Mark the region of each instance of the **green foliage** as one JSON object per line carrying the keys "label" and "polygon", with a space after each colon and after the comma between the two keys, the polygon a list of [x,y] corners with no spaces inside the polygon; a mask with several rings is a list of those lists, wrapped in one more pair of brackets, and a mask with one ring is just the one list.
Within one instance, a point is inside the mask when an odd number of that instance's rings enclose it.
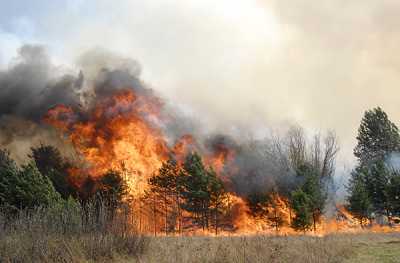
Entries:
{"label": "green foliage", "polygon": [[0,169],[0,205],[11,211],[28,208],[33,208],[39,206],[48,206],[60,201],[60,195],[55,190],[50,180],[39,172],[34,163],[29,163],[19,168],[16,165],[5,151],[0,151],[1,160]]}
{"label": "green foliage", "polygon": [[313,224],[312,211],[310,207],[311,200],[310,200],[308,195],[300,189],[297,190],[292,192],[291,197],[291,206],[296,215],[292,222],[292,227],[297,230],[300,231],[305,231],[310,229]]}
{"label": "green foliage", "polygon": [[386,190],[389,180],[390,172],[386,165],[382,160],[378,160],[370,165],[364,174],[365,176],[365,181],[368,194],[374,210],[376,213],[381,214],[385,213],[387,209],[387,199]]}
{"label": "green foliage", "polygon": [[10,203],[9,199],[11,198],[13,194],[10,185],[16,185],[18,177],[17,178],[18,170],[16,163],[10,158],[9,153],[9,152],[4,150],[0,150],[0,205],[5,205]]}
{"label": "green foliage", "polygon": [[173,160],[166,163],[161,167],[159,174],[150,179],[149,182],[155,192],[161,194],[173,194],[178,199],[179,207],[183,209],[191,215],[194,223],[204,228],[208,227],[213,224],[217,233],[219,225],[219,217],[224,211],[224,206],[227,195],[222,181],[212,169],[206,169],[200,157],[196,152],[187,156],[183,165],[183,169],[179,169]]}
{"label": "green foliage", "polygon": [[40,144],[40,146],[31,148],[31,153],[30,157],[32,158],[41,174],[47,176],[52,182],[55,188],[60,194],[64,199],[68,199],[71,195],[75,195],[75,189],[71,185],[68,180],[69,175],[68,171],[72,166],[69,162],[64,159],[58,149],[53,146]]}
{"label": "green foliage", "polygon": [[400,150],[400,137],[398,127],[390,121],[386,113],[379,107],[366,111],[359,127],[357,138],[358,143],[354,150],[354,154],[359,160],[362,165],[378,160],[384,160],[387,156],[389,154]]}
{"label": "green foliage", "polygon": [[387,205],[388,209],[392,215],[399,216],[400,216],[400,176],[399,172],[395,171],[390,175],[390,176],[385,190],[387,199]]}
{"label": "green foliage", "polygon": [[180,169],[175,160],[172,158],[163,163],[158,172],[153,177],[149,178],[148,182],[150,186],[150,191],[148,195],[148,200],[153,204],[159,200],[160,200],[163,205],[163,208],[161,212],[164,214],[164,227],[166,233],[175,229],[178,220],[178,227],[180,230],[181,214],[181,186],[182,188],[180,173],[181,173]]}
{"label": "green foliage", "polygon": [[352,172],[347,189],[350,194],[347,199],[348,204],[347,208],[353,215],[355,217],[359,220],[361,225],[363,225],[364,220],[369,218],[372,210],[372,205],[366,184],[366,174],[368,174],[368,170],[364,167],[358,167]]}
{"label": "green foliage", "polygon": [[193,153],[188,155],[185,160],[184,165],[184,173],[182,176],[182,181],[183,185],[182,192],[182,196],[184,200],[183,208],[187,211],[195,215],[195,220],[204,228],[207,224],[207,215],[210,199],[208,188],[209,184],[209,177],[207,172],[202,162],[201,157],[197,153]]}
{"label": "green foliage", "polygon": [[180,185],[181,187],[180,179],[179,174],[180,176],[180,170],[175,160],[170,158],[168,161],[163,163],[158,173],[149,179],[149,184],[151,187],[152,191],[159,193],[159,194],[178,195],[180,191]]}
{"label": "green foliage", "polygon": [[116,171],[110,170],[100,178],[99,182],[99,186],[97,192],[105,203],[107,207],[112,210],[116,210],[115,209],[122,204],[124,198],[127,194],[128,189],[125,181],[122,177],[120,173]]}
{"label": "green foliage", "polygon": [[218,234],[218,230],[220,218],[219,218],[221,214],[224,214],[225,210],[225,204],[226,202],[228,197],[223,183],[221,179],[217,177],[217,175],[213,169],[208,170],[209,184],[208,190],[209,194],[209,208],[213,218],[213,222],[215,233],[216,234]]}
{"label": "green foliage", "polygon": [[378,107],[371,110],[366,111],[359,127],[357,139],[358,143],[354,150],[354,155],[359,159],[359,165],[352,173],[352,177],[349,183],[348,190],[349,194],[348,203],[349,210],[362,222],[363,218],[368,217],[370,213],[374,212],[381,215],[385,213],[388,217],[390,213],[397,213],[399,205],[397,200],[398,192],[397,188],[400,184],[396,174],[389,170],[385,163],[386,158],[392,153],[400,150],[400,137],[398,127],[390,121],[387,115],[381,108]]}
{"label": "green foliage", "polygon": [[315,231],[316,229],[316,224],[319,222],[324,208],[327,195],[323,182],[324,178],[322,178],[320,173],[310,164],[304,163],[297,168],[297,176],[304,181],[303,182],[299,189],[292,193],[292,207],[295,213],[294,228],[301,230],[307,230],[310,218]]}

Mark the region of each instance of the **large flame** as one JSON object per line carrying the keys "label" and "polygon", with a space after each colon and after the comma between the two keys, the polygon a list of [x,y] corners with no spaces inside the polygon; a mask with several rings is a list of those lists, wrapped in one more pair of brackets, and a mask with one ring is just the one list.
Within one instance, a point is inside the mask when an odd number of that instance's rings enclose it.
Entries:
{"label": "large flame", "polygon": [[83,156],[88,165],[86,172],[93,176],[98,176],[111,169],[123,171],[129,174],[128,181],[133,194],[141,192],[146,188],[146,179],[161,167],[162,162],[167,159],[169,150],[162,133],[153,123],[159,118],[159,104],[155,99],[150,100],[145,97],[135,95],[132,90],[123,90],[112,96],[98,101],[92,110],[85,112],[60,105],[49,110],[45,120],[49,123],[65,132],[79,154]]}

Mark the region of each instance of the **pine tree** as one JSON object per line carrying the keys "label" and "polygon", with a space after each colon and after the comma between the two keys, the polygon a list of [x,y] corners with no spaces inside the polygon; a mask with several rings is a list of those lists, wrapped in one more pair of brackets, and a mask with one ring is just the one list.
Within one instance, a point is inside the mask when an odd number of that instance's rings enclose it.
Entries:
{"label": "pine tree", "polygon": [[215,232],[218,233],[219,221],[219,217],[222,213],[224,208],[224,204],[227,197],[223,183],[221,180],[212,169],[206,169],[200,157],[197,153],[192,153],[187,156],[185,160],[183,170],[180,178],[183,202],[182,207],[188,212],[192,214],[193,220],[196,224],[200,225],[203,229],[209,228],[211,216],[213,217],[213,221]]}
{"label": "pine tree", "polygon": [[297,190],[292,192],[291,197],[291,206],[293,210],[295,213],[295,217],[292,222],[292,227],[296,230],[301,231],[305,231],[309,230],[312,226],[313,225],[312,210],[310,207],[311,202],[307,194],[300,189]]}
{"label": "pine tree", "polygon": [[182,181],[183,185],[182,190],[182,196],[184,200],[183,208],[187,211],[193,214],[193,218],[195,223],[201,226],[204,230],[208,225],[208,212],[210,197],[208,190],[209,178],[200,156],[196,153],[188,155],[185,160],[184,165],[184,171],[182,177]]}
{"label": "pine tree", "polygon": [[385,189],[387,200],[387,204],[389,212],[392,216],[400,216],[400,176],[399,172],[395,171],[393,171],[390,176],[388,182],[386,186],[386,191]]}
{"label": "pine tree", "polygon": [[364,165],[379,160],[384,160],[389,154],[400,150],[400,137],[398,127],[390,121],[386,113],[379,107],[366,111],[359,127],[357,138],[358,143],[354,150],[354,154],[359,160],[360,164]]}
{"label": "pine tree", "polygon": [[218,233],[218,229],[220,225],[220,217],[225,211],[225,206],[228,197],[225,188],[221,179],[217,177],[217,175],[214,170],[211,167],[208,173],[209,180],[209,184],[210,206],[211,214],[212,214],[215,233],[217,235]]}
{"label": "pine tree", "polygon": [[307,163],[302,164],[297,170],[297,176],[301,178],[304,181],[301,187],[302,192],[307,196],[308,203],[307,206],[311,214],[314,231],[316,231],[316,226],[319,221],[322,214],[327,196],[326,191],[324,188],[323,180],[326,178],[322,178],[316,169],[311,165]]}
{"label": "pine tree", "polygon": [[366,188],[371,201],[371,203],[375,212],[381,215],[387,213],[388,209],[387,204],[387,200],[386,189],[389,181],[390,173],[386,165],[382,160],[379,160],[369,165],[366,173],[364,173],[365,177]]}
{"label": "pine tree", "polygon": [[163,163],[157,174],[149,179],[149,184],[152,192],[157,194],[163,203],[164,223],[164,228],[166,234],[171,228],[175,228],[176,224],[176,220],[178,220],[178,228],[180,231],[181,223],[181,194],[180,169],[174,159],[169,159],[168,161]]}
{"label": "pine tree", "polygon": [[106,173],[99,179],[97,192],[105,203],[106,206],[109,210],[111,217],[115,214],[116,209],[123,203],[123,198],[128,194],[128,188],[125,181],[122,177],[120,173],[116,171],[111,170]]}
{"label": "pine tree", "polygon": [[53,184],[55,189],[59,192],[62,197],[67,200],[71,195],[76,195],[75,190],[68,180],[69,174],[68,170],[73,166],[62,157],[58,149],[53,146],[40,144],[40,146],[31,148],[31,153],[30,157],[35,163],[38,169],[42,175],[47,176],[51,180]]}
{"label": "pine tree", "polygon": [[50,180],[39,172],[34,163],[29,163],[19,168],[9,156],[8,152],[1,150],[0,153],[0,206],[2,206],[12,213],[20,209],[28,209],[40,206],[47,206],[52,205],[60,201],[60,196],[54,188]]}
{"label": "pine tree", "polygon": [[369,218],[372,210],[372,205],[366,184],[366,174],[368,174],[368,170],[364,167],[358,167],[352,172],[347,189],[349,193],[347,200],[348,203],[347,208],[353,215],[355,217],[359,220],[361,226],[364,226],[364,221]]}

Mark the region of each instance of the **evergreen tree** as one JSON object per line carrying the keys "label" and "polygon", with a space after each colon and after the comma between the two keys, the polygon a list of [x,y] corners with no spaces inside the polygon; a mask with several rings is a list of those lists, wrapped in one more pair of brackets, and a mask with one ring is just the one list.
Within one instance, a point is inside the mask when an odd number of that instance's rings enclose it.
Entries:
{"label": "evergreen tree", "polygon": [[11,200],[15,194],[12,190],[16,190],[11,187],[12,185],[16,186],[18,181],[18,169],[16,163],[11,158],[8,151],[4,150],[0,150],[0,206],[13,206],[14,202]]}
{"label": "evergreen tree", "polygon": [[389,154],[400,150],[400,137],[398,127],[390,121],[386,113],[379,107],[366,111],[360,125],[358,131],[357,140],[358,142],[354,150],[354,154],[359,160],[360,164],[364,165],[379,160],[384,160]]}
{"label": "evergreen tree", "polygon": [[395,171],[393,171],[390,176],[386,188],[385,193],[386,191],[387,203],[388,209],[390,214],[394,216],[400,216],[400,176],[399,172]]}
{"label": "evergreen tree", "polygon": [[390,172],[386,165],[382,160],[378,160],[368,166],[365,173],[362,174],[365,176],[365,182],[367,191],[374,211],[379,214],[385,214],[388,212],[387,199],[386,189],[389,181]]}
{"label": "evergreen tree", "polygon": [[11,212],[15,211],[19,209],[32,208],[39,206],[48,206],[60,201],[60,195],[55,190],[50,180],[39,172],[34,163],[30,163],[19,168],[17,166],[14,161],[10,158],[8,152],[2,150],[0,153],[0,206],[3,206]]}
{"label": "evergreen tree", "polygon": [[347,200],[348,203],[347,208],[353,215],[355,217],[359,220],[361,226],[363,226],[365,220],[367,220],[370,216],[372,205],[368,192],[366,184],[366,175],[369,171],[364,167],[358,167],[352,172],[347,189],[349,193]]}
{"label": "evergreen tree", "polygon": [[307,194],[300,189],[297,190],[292,192],[291,197],[291,206],[294,212],[295,212],[295,216],[292,222],[292,227],[296,230],[300,231],[304,231],[308,230],[313,226],[312,210],[310,207],[311,202]]}
{"label": "evergreen tree", "polygon": [[98,194],[99,194],[106,206],[109,210],[111,215],[114,215],[116,210],[123,202],[123,198],[126,197],[128,189],[125,181],[119,172],[112,170],[110,170],[102,176],[99,180]]}
{"label": "evergreen tree", "polygon": [[32,158],[41,174],[48,177],[52,182],[55,188],[65,200],[72,195],[75,195],[75,189],[71,185],[68,179],[69,175],[68,171],[72,166],[69,162],[64,159],[58,149],[53,146],[40,144],[40,146],[31,148],[31,153],[30,157]]}
{"label": "evergreen tree", "polygon": [[174,229],[176,225],[176,221],[178,221],[178,228],[180,231],[181,221],[181,194],[180,169],[174,159],[169,159],[168,161],[163,163],[157,174],[156,174],[148,180],[151,187],[151,191],[155,194],[161,199],[163,203],[163,207],[165,232],[167,233],[170,229]]}
{"label": "evergreen tree", "polygon": [[181,193],[183,200],[182,208],[193,215],[194,222],[199,225],[204,229],[209,227],[210,220],[210,216],[213,216],[213,222],[216,234],[218,232],[219,222],[219,215],[222,214],[224,201],[227,197],[223,183],[212,169],[207,170],[204,166],[200,156],[196,153],[191,153],[186,158],[183,167],[183,171],[180,177],[181,185]]}
{"label": "evergreen tree", "polygon": [[[306,195],[308,201],[307,208],[311,214],[314,231],[316,231],[316,226],[319,221],[322,214],[327,196],[323,181],[326,178],[321,178],[320,174],[311,164],[305,163],[297,169],[297,176],[301,178],[304,181],[300,189],[301,189],[302,193]],[[299,211],[303,213],[303,211],[294,209],[295,211]]]}
{"label": "evergreen tree", "polygon": [[217,175],[214,170],[210,168],[208,172],[209,182],[209,190],[208,188],[210,199],[210,208],[213,219],[214,228],[216,236],[218,233],[218,229],[220,225],[220,219],[221,215],[226,211],[224,211],[226,202],[228,197],[225,188],[221,179],[217,177]]}
{"label": "evergreen tree", "polygon": [[184,165],[184,174],[182,178],[183,185],[182,192],[182,196],[184,200],[183,208],[194,215],[194,221],[201,226],[202,226],[203,230],[208,226],[208,212],[210,197],[208,190],[208,186],[209,182],[208,174],[204,166],[200,156],[196,153],[188,155],[185,160]]}

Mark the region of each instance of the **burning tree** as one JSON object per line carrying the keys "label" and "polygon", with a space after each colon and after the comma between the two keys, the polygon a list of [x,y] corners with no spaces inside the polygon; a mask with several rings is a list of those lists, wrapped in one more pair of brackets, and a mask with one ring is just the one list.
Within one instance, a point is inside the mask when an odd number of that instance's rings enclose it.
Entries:
{"label": "burning tree", "polygon": [[273,191],[264,193],[256,191],[248,195],[246,199],[247,204],[249,208],[249,214],[256,220],[266,224],[274,228],[277,233],[281,227],[288,224],[290,219],[290,211],[288,213],[289,205],[274,189]]}

